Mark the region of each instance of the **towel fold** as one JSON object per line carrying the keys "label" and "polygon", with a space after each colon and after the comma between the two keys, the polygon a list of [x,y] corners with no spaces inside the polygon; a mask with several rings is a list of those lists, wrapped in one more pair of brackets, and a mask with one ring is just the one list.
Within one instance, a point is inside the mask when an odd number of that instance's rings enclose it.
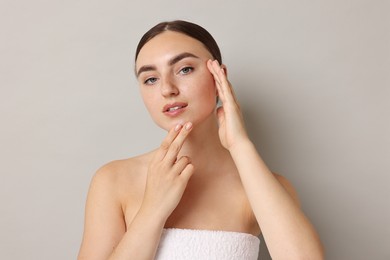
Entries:
{"label": "towel fold", "polygon": [[163,230],[163,231],[157,251],[155,259],[158,260],[173,260],[177,259],[184,260],[257,260],[259,251],[259,246],[260,242],[259,238],[250,234],[237,232],[222,231],[185,229],[169,228]]}

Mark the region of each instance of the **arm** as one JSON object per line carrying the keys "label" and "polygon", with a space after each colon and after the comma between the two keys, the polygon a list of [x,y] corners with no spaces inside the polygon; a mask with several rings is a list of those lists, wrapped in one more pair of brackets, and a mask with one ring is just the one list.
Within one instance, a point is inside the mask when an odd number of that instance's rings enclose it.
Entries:
{"label": "arm", "polygon": [[[305,216],[289,193],[274,176],[267,167],[257,152],[253,144],[249,142],[245,143],[241,143],[230,151],[235,162],[252,208],[267,244],[267,246],[273,259],[322,259],[323,255],[320,241],[316,232],[309,221]],[[283,185],[288,185],[285,180]]]}
{"label": "arm", "polygon": [[[247,135],[238,103],[235,97],[231,86],[227,79],[223,67],[222,69],[216,61],[209,61],[208,66],[210,71],[214,77],[218,91],[218,93],[223,105],[217,112],[219,123],[219,135],[223,146],[228,149],[235,163],[256,219],[261,229],[271,255],[273,259],[323,259],[323,253],[321,243],[317,234],[310,222],[305,216],[287,190],[293,191],[292,187],[288,183],[284,178],[278,181],[265,164]],[[286,186],[284,187],[281,182]]]}
{"label": "arm", "polygon": [[[84,234],[82,243],[78,258],[79,260],[118,259],[128,258],[129,259],[152,259],[158,243],[163,224],[155,219],[151,220],[152,216],[139,212],[127,231],[121,206],[115,192],[115,181],[112,177],[110,166],[106,166],[97,172],[92,181],[88,195],[86,206]],[[148,244],[143,242],[148,240]]]}
{"label": "arm", "polygon": [[171,130],[156,153],[149,166],[145,191],[141,207],[131,223],[126,227],[119,198],[116,194],[117,182],[113,176],[111,168],[105,167],[97,173],[92,181],[87,200],[84,235],[78,259],[82,260],[109,259],[126,259],[149,260],[154,259],[162,231],[167,218],[178,204],[186,187],[187,183],[193,172],[193,167],[188,158],[184,157],[177,159],[178,154],[184,141],[191,129],[191,123],[188,128],[180,126]]}
{"label": "arm", "polygon": [[115,181],[112,174],[113,168],[112,164],[108,164],[100,169],[99,170],[92,179],[86,202],[83,239],[78,258],[79,260],[90,259],[107,259],[113,249],[119,242],[125,231],[125,224],[120,203],[115,192]]}

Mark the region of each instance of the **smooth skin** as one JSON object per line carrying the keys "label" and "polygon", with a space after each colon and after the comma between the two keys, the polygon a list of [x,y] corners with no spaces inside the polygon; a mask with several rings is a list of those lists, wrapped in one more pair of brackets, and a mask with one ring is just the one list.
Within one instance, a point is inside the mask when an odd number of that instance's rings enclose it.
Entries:
{"label": "smooth skin", "polygon": [[252,208],[267,244],[267,246],[273,259],[323,259],[322,247],[318,236],[310,223],[298,206],[296,196],[291,185],[287,180],[281,177],[277,178],[272,173],[265,164],[246,134],[242,116],[231,85],[228,81],[225,75],[224,70],[220,68],[217,62],[209,62],[208,65],[214,76],[218,90],[219,96],[224,106],[217,111],[220,127],[219,135],[221,142],[225,148],[229,150],[236,165]]}
{"label": "smooth skin", "polygon": [[[164,228],[182,228],[232,231],[249,233],[255,235],[263,234],[272,259],[324,259],[323,250],[316,231],[300,209],[295,190],[287,179],[270,171],[261,158],[247,134],[242,115],[231,85],[226,76],[226,66],[217,63],[200,42],[182,34],[173,32],[164,32],[154,38],[143,47],[138,58],[136,66],[152,65],[153,69],[138,75],[142,97],[152,117],[158,125],[169,131],[159,148],[149,153],[133,158],[112,162],[102,167],[93,178],[87,198],[84,235],[78,259],[130,259],[149,260],[154,259],[161,235]],[[161,108],[165,103],[184,102],[188,104],[185,112],[176,117],[168,117],[161,112]],[[172,58],[183,53],[193,53],[196,57],[186,57],[172,64]],[[217,94],[223,105],[215,112],[215,102]]]}

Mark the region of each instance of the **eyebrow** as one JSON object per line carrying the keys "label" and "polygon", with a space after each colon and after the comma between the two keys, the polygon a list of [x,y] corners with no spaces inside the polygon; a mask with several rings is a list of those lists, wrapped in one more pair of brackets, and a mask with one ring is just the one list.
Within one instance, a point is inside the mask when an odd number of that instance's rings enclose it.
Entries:
{"label": "eyebrow", "polygon": [[[198,59],[199,57],[191,53],[185,52],[175,56],[168,61],[168,65],[171,66],[172,66],[181,60],[185,58],[191,57],[192,58],[196,58]],[[138,78],[140,74],[147,71],[151,71],[156,70],[156,66],[152,65],[143,65],[145,66],[141,66],[137,72],[137,78]]]}

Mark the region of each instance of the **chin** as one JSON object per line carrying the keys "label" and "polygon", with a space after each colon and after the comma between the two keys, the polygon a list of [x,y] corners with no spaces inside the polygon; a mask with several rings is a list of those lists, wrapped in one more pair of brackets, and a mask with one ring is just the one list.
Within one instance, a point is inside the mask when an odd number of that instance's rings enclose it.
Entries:
{"label": "chin", "polygon": [[186,121],[182,119],[178,119],[176,120],[171,120],[163,122],[155,122],[160,128],[167,131],[168,132],[179,124],[185,125],[184,124],[189,121]]}

